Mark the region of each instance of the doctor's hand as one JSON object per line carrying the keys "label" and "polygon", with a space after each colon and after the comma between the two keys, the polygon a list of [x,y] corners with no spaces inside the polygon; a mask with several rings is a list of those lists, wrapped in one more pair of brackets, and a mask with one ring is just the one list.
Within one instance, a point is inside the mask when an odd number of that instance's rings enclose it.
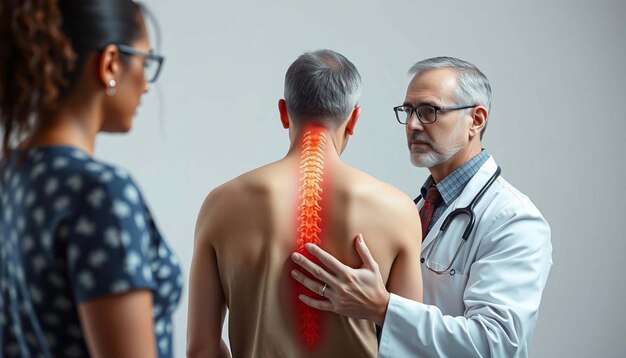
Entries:
{"label": "doctor's hand", "polygon": [[296,269],[291,272],[292,277],[309,289],[322,295],[327,300],[317,300],[305,295],[300,295],[299,299],[309,306],[320,310],[334,312],[346,316],[358,319],[368,319],[382,328],[390,296],[386,288],[381,276],[378,264],[373,258],[360,233],[355,240],[356,249],[363,263],[360,268],[355,269],[345,265],[331,255],[314,244],[305,244],[306,250],[332,271],[328,272],[299,253],[292,253],[292,260],[314,276],[319,282],[309,278]]}

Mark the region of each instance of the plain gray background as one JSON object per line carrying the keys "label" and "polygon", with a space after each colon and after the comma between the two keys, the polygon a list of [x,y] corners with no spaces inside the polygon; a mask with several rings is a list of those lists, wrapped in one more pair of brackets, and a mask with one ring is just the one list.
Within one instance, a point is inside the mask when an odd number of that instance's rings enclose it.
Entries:
{"label": "plain gray background", "polygon": [[[551,225],[554,263],[544,295],[530,352],[533,357],[617,357],[626,354],[625,284],[622,259],[626,253],[623,136],[625,129],[626,2],[620,1],[370,1],[261,1],[231,2],[192,0],[176,1],[146,0],[162,27],[161,51],[167,58],[161,79],[144,98],[131,134],[99,137],[95,155],[129,169],[140,184],[164,235],[180,258],[187,278],[192,255],[195,218],[205,196],[216,186],[244,172],[284,156],[288,145],[287,132],[280,126],[276,103],[282,95],[284,74],[290,63],[305,50],[328,48],[340,52],[354,62],[363,77],[362,116],[343,158],[350,164],[396,186],[413,198],[427,175],[427,171],[410,165],[403,127],[396,123],[391,108],[402,103],[409,78],[405,73],[414,62],[427,57],[443,55],[459,57],[478,65],[491,81],[494,97],[484,144],[503,169],[503,176],[533,200]],[[184,357],[187,309],[186,293],[175,315],[175,352]]]}

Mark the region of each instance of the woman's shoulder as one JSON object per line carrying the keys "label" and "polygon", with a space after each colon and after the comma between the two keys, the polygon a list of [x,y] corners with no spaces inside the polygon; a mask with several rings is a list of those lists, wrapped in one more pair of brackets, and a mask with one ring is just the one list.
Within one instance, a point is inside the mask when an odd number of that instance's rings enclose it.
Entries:
{"label": "woman's shoulder", "polygon": [[137,185],[128,171],[120,167],[92,157],[80,150],[72,147],[58,146],[57,147],[37,148],[27,151],[25,155],[23,174],[31,179],[35,187],[39,187],[48,190],[55,189],[72,194],[76,197],[89,197],[113,200],[117,198],[125,197],[130,203],[141,203],[142,199]]}

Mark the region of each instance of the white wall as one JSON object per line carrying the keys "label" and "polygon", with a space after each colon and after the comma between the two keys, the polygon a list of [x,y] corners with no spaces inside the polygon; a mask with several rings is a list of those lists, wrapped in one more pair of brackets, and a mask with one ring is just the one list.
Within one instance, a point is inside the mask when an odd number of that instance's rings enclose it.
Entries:
{"label": "white wall", "polygon": [[[502,167],[504,176],[533,200],[552,225],[555,264],[546,289],[530,354],[535,357],[560,357],[621,356],[626,350],[626,316],[623,304],[626,290],[622,257],[626,252],[623,135],[626,131],[625,87],[626,75],[626,5],[623,0],[603,1],[404,1],[181,1],[145,0],[158,19],[163,32],[162,52],[168,57],[160,81],[145,98],[131,134],[123,136],[100,136],[96,150],[97,156],[128,168],[138,181],[166,238],[180,257],[187,276],[191,259],[195,218],[204,196],[214,187],[246,171],[284,156],[287,148],[287,133],[280,127],[276,101],[281,98],[284,73],[291,62],[305,50],[329,48],[342,53],[355,63],[363,78],[362,117],[344,157],[347,162],[402,189],[413,197],[428,173],[409,164],[402,126],[396,124],[391,108],[402,103],[408,79],[405,72],[417,59],[448,54],[477,64],[491,80],[495,98],[484,143]],[[184,355],[187,307],[186,294],[175,316],[176,351],[179,357]]]}

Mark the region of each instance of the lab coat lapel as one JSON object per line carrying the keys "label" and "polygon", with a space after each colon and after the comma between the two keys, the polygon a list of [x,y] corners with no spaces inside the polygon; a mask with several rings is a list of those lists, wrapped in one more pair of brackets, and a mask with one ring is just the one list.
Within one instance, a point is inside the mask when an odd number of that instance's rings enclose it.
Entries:
{"label": "lab coat lapel", "polygon": [[[474,198],[496,170],[497,166],[492,156],[490,156],[488,160],[483,164],[477,173],[473,176],[457,199],[453,201],[433,225],[431,229],[422,243],[421,252],[426,253],[434,239],[437,235],[446,217],[455,209],[461,207],[466,207]],[[418,209],[421,209],[425,200],[421,199],[418,205]]]}

